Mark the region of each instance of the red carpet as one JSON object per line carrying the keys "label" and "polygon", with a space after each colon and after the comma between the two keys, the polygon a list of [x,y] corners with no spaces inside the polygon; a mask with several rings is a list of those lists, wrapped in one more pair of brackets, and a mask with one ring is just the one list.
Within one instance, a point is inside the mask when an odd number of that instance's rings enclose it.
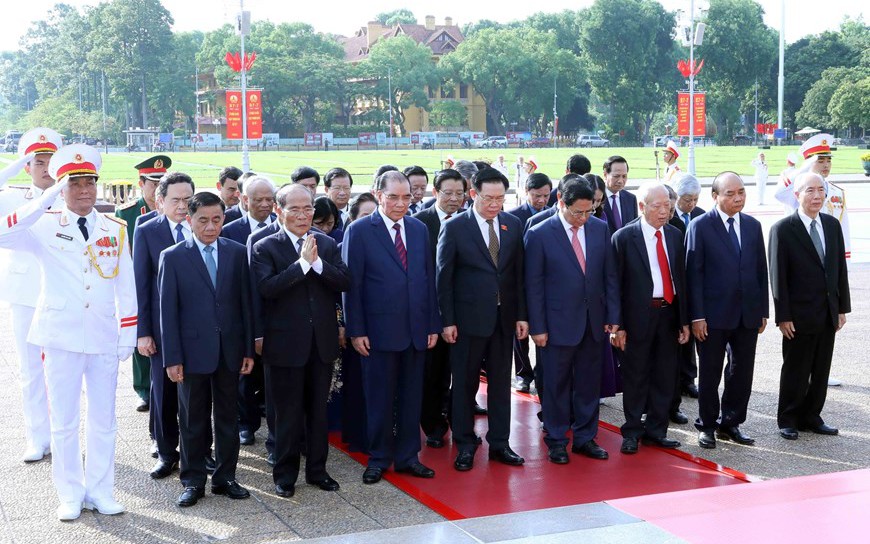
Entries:
{"label": "red carpet", "polygon": [[870,533],[870,518],[866,513],[870,498],[870,470],[855,471],[759,482],[749,486],[732,486],[725,488],[694,490],[650,497],[639,497],[610,501],[609,505],[654,524],[689,542],[732,544],[739,536],[731,529],[740,528],[737,532],[753,542],[787,542],[791,543],[824,541],[829,542],[866,542]]}
{"label": "red carpet", "polygon": [[[523,467],[512,467],[489,461],[486,443],[477,450],[473,471],[461,473],[452,467],[457,452],[450,442],[442,449],[433,449],[424,445],[419,458],[422,462],[437,471],[434,479],[419,479],[388,471],[384,478],[411,496],[450,520],[595,502],[660,493],[730,485],[749,481],[743,474],[678,451],[642,446],[638,454],[625,456],[619,452],[621,437],[618,428],[601,422],[597,442],[610,453],[610,460],[600,461],[573,454],[569,465],[554,465],[547,460],[547,448],[543,441],[541,427],[536,415],[539,405],[533,397],[515,393],[513,397],[511,447],[527,461]],[[331,443],[365,466],[366,455],[347,452],[337,433],[331,433]],[[479,436],[485,436],[487,427],[486,416],[477,416],[476,431]],[[481,396],[485,399],[486,385],[481,383]]]}

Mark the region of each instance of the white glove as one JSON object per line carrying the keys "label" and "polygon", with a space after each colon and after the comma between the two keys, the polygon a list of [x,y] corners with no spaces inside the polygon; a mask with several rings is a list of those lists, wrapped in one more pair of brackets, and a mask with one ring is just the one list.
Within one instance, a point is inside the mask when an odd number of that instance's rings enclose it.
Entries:
{"label": "white glove", "polygon": [[7,167],[0,171],[0,188],[4,185],[13,177],[14,177],[23,170],[25,165],[29,163],[31,159],[35,156],[35,153],[30,153],[10,163]]}
{"label": "white glove", "polygon": [[117,350],[117,354],[119,362],[125,361],[131,357],[135,348],[132,346],[119,346]]}

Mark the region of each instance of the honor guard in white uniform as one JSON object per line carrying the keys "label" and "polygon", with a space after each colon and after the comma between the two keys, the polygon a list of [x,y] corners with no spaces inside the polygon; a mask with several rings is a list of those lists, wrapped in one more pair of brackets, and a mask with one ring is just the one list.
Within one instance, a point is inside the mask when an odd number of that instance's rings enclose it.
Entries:
{"label": "honor guard in white uniform", "polygon": [[[14,341],[19,361],[19,379],[22,393],[25,437],[26,445],[22,460],[27,463],[39,461],[50,452],[50,435],[49,414],[42,359],[41,346],[26,342],[40,290],[40,278],[39,265],[34,256],[24,251],[0,250],[0,300],[9,304],[11,309]],[[51,157],[62,145],[62,136],[51,129],[39,127],[26,132],[19,141],[20,159],[14,163],[19,170],[23,168],[31,178],[31,184],[7,186],[0,194],[0,218],[41,196],[44,190],[56,183],[49,174],[48,167]],[[13,177],[19,172],[6,171],[7,177]]]}
{"label": "honor guard in white uniform", "polygon": [[[94,508],[104,514],[118,514],[125,508],[114,500],[114,460],[116,435],[115,398],[119,361],[129,358],[136,344],[137,306],[131,256],[123,221],[96,212],[97,181],[101,158],[97,150],[89,146],[78,144],[62,148],[54,154],[49,164],[49,172],[58,182],[37,199],[0,219],[0,246],[33,253],[40,265],[42,286],[27,341],[43,348],[45,376],[50,407],[52,466],[52,477],[60,502],[57,513],[60,520],[72,520],[79,517],[82,508]],[[83,380],[87,396],[86,459],[84,466],[79,442],[80,408]],[[62,192],[62,200],[55,202]]]}
{"label": "honor guard in white uniform", "polygon": [[679,176],[680,168],[676,163],[676,162],[680,155],[677,144],[670,139],[662,150],[664,162],[667,164],[662,181],[667,184],[671,185],[676,182],[676,181]]}

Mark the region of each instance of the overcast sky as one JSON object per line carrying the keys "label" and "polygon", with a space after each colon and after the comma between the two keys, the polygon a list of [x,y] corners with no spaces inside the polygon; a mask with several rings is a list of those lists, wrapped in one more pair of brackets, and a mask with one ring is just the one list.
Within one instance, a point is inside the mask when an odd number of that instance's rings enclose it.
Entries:
{"label": "overcast sky", "polygon": [[[407,8],[413,11],[421,24],[425,15],[434,15],[439,25],[447,15],[459,26],[482,19],[489,19],[504,22],[525,18],[538,11],[557,12],[566,9],[578,9],[592,4],[594,0],[547,0],[542,2],[524,1],[509,4],[503,0],[439,0],[435,2],[418,0],[353,0],[301,2],[296,0],[244,0],[245,9],[251,11],[253,20],[270,20],[274,22],[302,21],[311,24],[316,30],[335,34],[350,35],[379,13],[400,8]],[[766,13],[765,18],[767,24],[778,29],[780,24],[781,4],[787,4],[786,23],[786,42],[792,42],[806,35],[838,28],[846,14],[852,17],[864,16],[866,22],[869,3],[864,0],[834,0],[821,3],[817,0],[759,0]],[[211,30],[234,20],[239,8],[239,0],[162,0],[163,4],[171,13],[175,21],[174,30]],[[31,21],[39,19],[47,10],[42,7],[51,5],[50,2],[38,3],[38,9],[25,9],[25,5],[35,8],[37,4],[18,4],[5,8],[3,31],[0,35],[0,51],[17,50],[19,40],[30,26]],[[690,0],[659,0],[669,10],[688,9]],[[64,0],[69,4],[79,7],[99,4],[101,0]],[[702,4],[704,0],[695,0],[696,5]]]}

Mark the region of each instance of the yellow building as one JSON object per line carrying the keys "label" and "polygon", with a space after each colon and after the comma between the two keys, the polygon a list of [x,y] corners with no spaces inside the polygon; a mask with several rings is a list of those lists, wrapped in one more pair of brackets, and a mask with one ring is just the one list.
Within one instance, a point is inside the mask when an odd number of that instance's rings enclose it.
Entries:
{"label": "yellow building", "polygon": [[[401,24],[389,27],[374,21],[361,28],[352,37],[339,37],[339,42],[345,47],[345,61],[356,63],[366,58],[371,48],[377,41],[403,35],[429,47],[432,51],[433,62],[437,62],[442,56],[454,51],[464,39],[462,32],[450,17],[446,17],[443,25],[435,25],[435,16],[426,16],[424,25],[414,24]],[[467,114],[466,127],[444,127],[453,130],[463,128],[477,132],[486,132],[486,107],[483,98],[469,85],[459,83],[452,87],[443,86],[433,89],[427,89],[428,96],[433,103],[443,100],[457,100],[466,107]],[[410,107],[404,111],[405,117],[405,133],[435,131],[437,127],[430,125],[428,112],[424,108]],[[355,116],[375,108],[387,108],[382,104],[378,104],[371,100],[358,100],[353,106]]]}

